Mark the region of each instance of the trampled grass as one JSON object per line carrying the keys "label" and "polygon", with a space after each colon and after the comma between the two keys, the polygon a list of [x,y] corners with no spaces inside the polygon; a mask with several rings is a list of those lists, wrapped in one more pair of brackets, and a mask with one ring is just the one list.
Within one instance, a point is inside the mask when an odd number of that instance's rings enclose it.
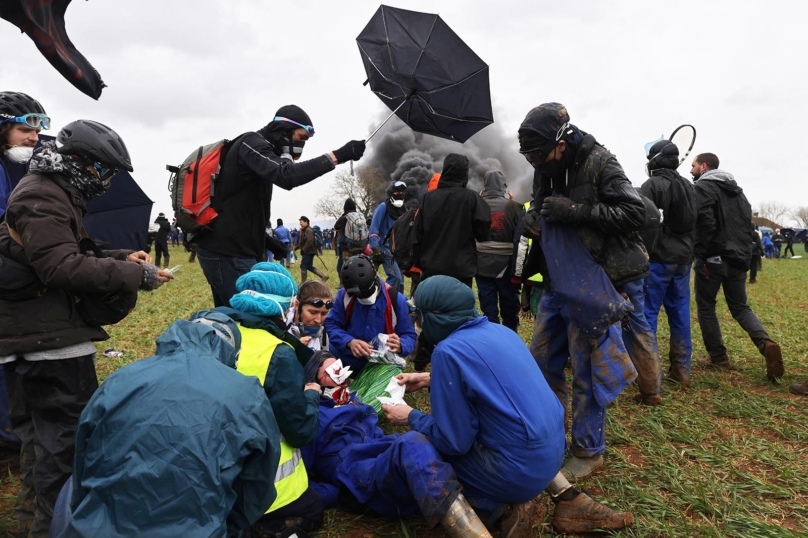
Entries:
{"label": "trampled grass", "polygon": [[[787,374],[777,386],[766,381],[763,359],[719,299],[718,313],[731,357],[743,370],[724,374],[693,367],[692,386],[688,391],[667,382],[663,405],[655,408],[639,407],[632,401],[636,388],[628,387],[608,412],[606,468],[581,484],[607,505],[634,513],[637,522],[617,536],[636,537],[676,536],[681,537],[795,537],[808,535],[808,398],[793,396],[788,391],[789,384],[808,378],[808,260],[765,260],[757,284],[748,286],[749,302],[773,338],[782,344]],[[174,320],[212,306],[208,288],[198,264],[189,264],[182,249],[172,248],[172,265],[183,263],[175,281],[152,293],[141,293],[136,310],[124,322],[109,328],[110,340],[98,343],[100,352],[109,346],[125,353],[122,358],[109,359],[99,354],[97,369],[100,380],[123,365],[154,353],[154,339]],[[328,511],[320,538],[370,537],[435,538],[446,536],[438,529],[429,529],[421,517],[392,520],[340,510]],[[0,478],[0,530],[10,533],[17,529],[10,515],[19,484],[13,464],[6,463]],[[549,509],[544,521],[533,529],[533,536],[550,535],[551,502],[544,496],[538,500]],[[692,307],[694,360],[706,356]],[[659,346],[663,356],[663,369],[667,369],[667,331],[664,313],[660,318]],[[334,251],[326,251],[324,257],[332,282],[336,282]],[[412,404],[428,411],[428,394],[409,395]],[[524,322],[519,333],[527,341],[533,328]],[[386,431],[393,431],[389,424],[381,424]],[[291,271],[298,276],[297,265]]]}

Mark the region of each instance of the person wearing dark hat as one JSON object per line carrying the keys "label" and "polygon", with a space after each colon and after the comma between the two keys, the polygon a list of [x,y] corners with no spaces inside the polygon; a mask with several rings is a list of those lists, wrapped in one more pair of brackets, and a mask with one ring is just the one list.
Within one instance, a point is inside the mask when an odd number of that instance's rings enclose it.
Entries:
{"label": "person wearing dark hat", "polygon": [[392,287],[396,287],[400,293],[404,293],[404,282],[402,272],[393,257],[391,245],[390,232],[397,219],[403,215],[407,210],[404,206],[405,197],[407,193],[407,185],[402,181],[396,181],[389,189],[389,197],[375,208],[369,230],[369,243],[373,253],[374,263],[378,265],[383,264],[384,269],[387,276],[387,284]]}
{"label": "person wearing dark hat", "polygon": [[418,321],[427,340],[434,346],[431,373],[407,373],[398,376],[398,381],[409,393],[429,386],[430,414],[412,409],[407,404],[383,405],[384,413],[393,426],[406,426],[426,436],[444,460],[452,466],[471,506],[488,515],[489,527],[499,519],[500,536],[527,537],[535,521],[530,502],[546,489],[556,503],[552,524],[559,533],[580,533],[595,529],[611,530],[622,528],[634,521],[632,515],[614,511],[576,490],[560,472],[565,450],[564,409],[547,383],[521,338],[512,330],[489,321],[476,310],[474,292],[453,277],[433,276],[420,283],[415,298]]}
{"label": "person wearing dark hat", "polygon": [[[86,293],[136,295],[138,289],[152,290],[175,277],[153,265],[147,253],[128,250],[103,251],[104,257],[85,254],[87,240],[81,240],[87,201],[105,195],[118,168],[133,171],[130,157],[122,138],[110,128],[92,120],[78,120],[65,125],[54,141],[44,142],[35,151],[29,163],[29,172],[12,191],[0,230],[0,252],[5,270],[0,273],[0,362],[3,366],[13,429],[21,442],[21,489],[14,515],[33,536],[47,536],[54,503],[72,468],[75,429],[81,412],[98,386],[95,368],[96,348],[93,342],[110,338],[94,319],[84,319],[76,300]],[[1,279],[9,274],[10,261],[19,269],[17,283]]]}
{"label": "person wearing dark hat", "polygon": [[356,219],[354,213],[361,216],[357,211],[357,207],[355,201],[351,198],[347,198],[344,203],[343,208],[343,213],[334,225],[334,230],[336,235],[335,242],[335,253],[337,257],[337,273],[340,278],[340,287],[342,287],[341,276],[341,271],[345,261],[350,257],[364,252],[364,245],[358,244],[354,244],[354,241],[348,239],[345,234],[348,223],[348,219],[351,218],[353,223]]}
{"label": "person wearing dark hat", "polygon": [[170,256],[168,248],[168,241],[171,230],[171,225],[164,213],[161,212],[153,223],[159,226],[158,230],[155,237],[155,242],[156,264],[159,268],[161,264],[161,257],[164,256],[164,268],[168,268],[170,261]]}
{"label": "person wearing dark hat", "polygon": [[316,236],[314,231],[310,224],[309,218],[305,216],[301,216],[299,220],[300,230],[299,248],[301,252],[300,272],[301,274],[301,283],[306,282],[308,270],[312,272],[320,278],[325,283],[330,277],[319,269],[314,266],[314,258],[318,252],[318,248],[316,244]]}
{"label": "person wearing dark hat", "polygon": [[223,306],[235,292],[235,281],[257,262],[266,260],[265,229],[270,220],[271,199],[274,186],[289,190],[307,183],[331,171],[338,164],[360,159],[364,152],[366,142],[354,140],[335,150],[310,160],[299,163],[305,144],[315,133],[311,119],[299,106],[287,105],[279,109],[270,123],[256,132],[244,133],[228,144],[221,161],[221,171],[213,204],[219,214],[207,229],[196,236],[199,262],[211,287],[215,306]]}
{"label": "person wearing dark hat", "polygon": [[[605,318],[611,323],[597,335],[585,336],[588,326],[572,319],[580,313],[571,301],[581,298],[607,296],[626,283],[648,277],[648,256],[637,232],[646,226],[646,207],[614,156],[592,136],[572,125],[566,108],[558,103],[545,103],[529,111],[518,130],[519,150],[535,169],[532,203],[523,220],[523,235],[541,243],[541,248],[531,249],[525,270],[530,274],[542,272],[546,290],[541,300],[530,348],[550,386],[563,403],[567,403],[566,364],[570,358],[573,372],[572,401],[571,457],[562,471],[579,479],[587,477],[603,465],[605,446],[606,407],[638,375],[622,345],[611,345],[616,322],[620,319],[609,304],[594,302],[583,314],[590,320]],[[593,260],[597,263],[590,267],[592,280],[604,272],[606,277],[602,292],[566,290],[568,283],[565,279],[552,279],[550,269],[576,265]],[[586,261],[571,257],[581,242],[588,253]],[[542,234],[542,226],[553,227],[553,234]],[[594,373],[609,370],[605,380]],[[567,244],[557,238],[563,236],[576,245]],[[563,235],[569,230],[575,230],[571,236]]]}
{"label": "person wearing dark hat", "polygon": [[690,366],[692,350],[690,304],[690,276],[693,257],[693,233],[696,224],[697,208],[693,183],[676,172],[679,165],[679,148],[669,140],[660,140],[649,149],[647,169],[649,177],[640,188],[640,193],[653,201],[663,215],[660,231],[649,252],[650,264],[650,275],[645,281],[644,313],[652,332],[656,335],[659,311],[664,304],[670,330],[670,359],[669,378],[685,386],[689,386]]}
{"label": "person wearing dark hat", "polygon": [[277,226],[274,231],[274,236],[285,245],[287,252],[286,256],[279,260],[282,265],[286,266],[290,266],[290,258],[292,250],[291,244],[292,242],[290,231],[285,227],[282,219],[278,218],[276,222]]}

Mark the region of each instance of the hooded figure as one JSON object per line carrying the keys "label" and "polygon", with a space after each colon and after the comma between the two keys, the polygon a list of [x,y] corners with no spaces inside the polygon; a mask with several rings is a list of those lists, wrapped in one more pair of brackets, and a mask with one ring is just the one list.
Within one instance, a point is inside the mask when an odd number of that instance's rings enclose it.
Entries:
{"label": "hooded figure", "polygon": [[422,270],[422,279],[435,275],[446,275],[451,276],[471,286],[471,280],[477,273],[476,241],[488,241],[491,222],[491,210],[480,195],[467,188],[469,168],[468,158],[458,154],[449,154],[445,159],[438,187],[424,196],[416,221],[417,241],[413,247],[416,266]]}
{"label": "hooded figure", "polygon": [[402,181],[397,181],[389,188],[389,197],[375,209],[369,229],[369,244],[372,250],[374,263],[378,265],[383,264],[385,272],[388,277],[386,281],[389,286],[397,288],[400,293],[404,293],[404,282],[402,272],[394,258],[391,248],[390,232],[395,223],[407,210],[403,204],[407,193],[407,185]]}
{"label": "hooded figure", "polygon": [[235,323],[222,314],[206,313],[193,321],[177,320],[157,340],[156,355],[130,364],[111,374],[93,396],[83,413],[77,430],[72,502],[72,520],[64,536],[225,536],[227,532],[249,528],[275,500],[273,481],[278,468],[280,435],[273,411],[258,381],[238,373],[234,368],[242,340]]}

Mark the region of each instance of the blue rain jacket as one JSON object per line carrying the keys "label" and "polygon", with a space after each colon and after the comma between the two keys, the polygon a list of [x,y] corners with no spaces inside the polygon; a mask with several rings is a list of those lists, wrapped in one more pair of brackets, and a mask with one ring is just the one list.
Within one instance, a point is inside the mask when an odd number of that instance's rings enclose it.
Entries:
{"label": "blue rain jacket", "polygon": [[385,242],[386,238],[396,221],[388,214],[386,202],[382,202],[374,211],[369,231],[369,243],[372,248],[380,247],[384,244],[389,245],[389,241]]}
{"label": "blue rain jacket", "polygon": [[467,496],[475,499],[486,498],[497,503],[519,503],[528,501],[543,491],[560,469],[565,449],[564,411],[556,395],[552,392],[533,358],[521,338],[511,330],[481,317],[462,325],[436,346],[432,356],[430,396],[432,415],[413,410],[409,417],[410,427],[428,437],[446,461],[452,465]]}
{"label": "blue rain jacket", "polygon": [[232,349],[207,326],[180,320],[171,325],[157,340],[157,355],[130,364],[113,373],[96,391],[81,416],[77,430],[72,504],[73,520],[64,536],[224,537],[228,530],[247,528],[262,516],[276,498],[274,480],[280,455],[280,435],[271,406],[258,380],[236,372]]}

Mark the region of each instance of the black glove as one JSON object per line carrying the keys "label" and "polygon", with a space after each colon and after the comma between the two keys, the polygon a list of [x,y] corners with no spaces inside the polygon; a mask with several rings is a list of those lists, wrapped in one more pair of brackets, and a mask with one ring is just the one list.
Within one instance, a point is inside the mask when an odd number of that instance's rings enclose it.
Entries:
{"label": "black glove", "polygon": [[534,210],[529,210],[522,219],[522,235],[527,238],[533,240],[540,240],[541,230],[539,226],[539,218],[540,216],[538,212]]}
{"label": "black glove", "polygon": [[574,202],[568,198],[559,196],[553,196],[545,199],[542,205],[541,214],[545,216],[548,222],[559,222],[571,224],[583,224],[589,221],[592,208],[591,206]]}
{"label": "black glove", "polygon": [[364,140],[352,140],[339,149],[333,151],[333,153],[339,163],[344,163],[352,160],[355,161],[359,160],[363,155],[366,146]]}
{"label": "black glove", "polygon": [[379,247],[372,247],[372,253],[371,257],[374,264],[377,268],[383,265],[384,261],[384,257]]}

